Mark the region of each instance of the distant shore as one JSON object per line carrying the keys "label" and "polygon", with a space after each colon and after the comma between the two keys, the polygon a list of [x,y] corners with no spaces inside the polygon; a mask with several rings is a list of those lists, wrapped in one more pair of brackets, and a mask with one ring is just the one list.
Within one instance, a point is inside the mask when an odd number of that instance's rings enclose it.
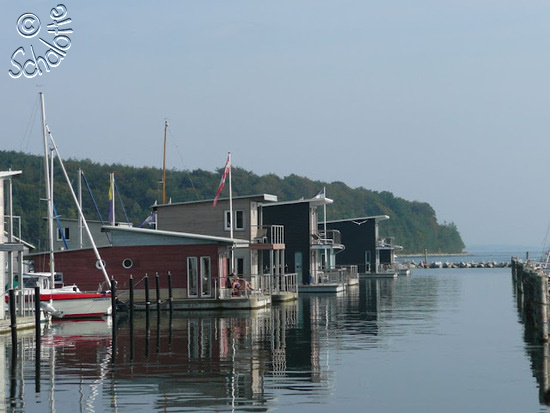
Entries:
{"label": "distant shore", "polygon": [[432,257],[453,256],[467,256],[472,254],[469,252],[462,252],[460,253],[429,253],[425,254],[423,253],[405,254],[401,255],[396,253],[396,257],[401,258],[407,258],[426,257],[424,256]]}

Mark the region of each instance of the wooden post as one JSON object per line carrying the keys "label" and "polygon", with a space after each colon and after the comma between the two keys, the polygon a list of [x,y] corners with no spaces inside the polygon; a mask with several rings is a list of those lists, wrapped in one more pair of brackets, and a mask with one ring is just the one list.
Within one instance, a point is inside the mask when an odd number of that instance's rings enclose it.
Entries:
{"label": "wooden post", "polygon": [[113,276],[111,279],[110,285],[111,293],[111,312],[113,323],[113,325],[115,325],[116,319],[116,282]]}
{"label": "wooden post", "polygon": [[111,307],[112,329],[112,348],[113,354],[112,361],[113,365],[116,361],[117,336],[117,316],[116,293],[116,282],[113,276],[110,283],[111,291]]}
{"label": "wooden post", "polygon": [[35,333],[37,346],[41,345],[40,344],[40,328],[41,318],[40,313],[41,315],[40,304],[40,288],[39,286],[35,286],[34,291],[35,289],[35,309],[34,307],[35,313]]}
{"label": "wooden post", "polygon": [[35,391],[40,394],[40,380],[41,358],[41,334],[40,325],[41,321],[40,298],[40,287],[36,285],[34,289],[35,291]]}
{"label": "wooden post", "polygon": [[173,311],[173,302],[172,283],[172,277],[170,271],[168,273],[168,280],[169,298],[169,309],[171,315]]}
{"label": "wooden post", "polygon": [[[147,334],[148,334],[150,323],[149,312],[150,314],[150,305],[149,292],[149,288],[148,275],[146,274],[144,279],[145,285],[145,301],[146,321],[146,326]],[[146,351],[148,356],[148,340],[147,343],[147,347]]]}
{"label": "wooden post", "polygon": [[134,282],[133,277],[134,276],[130,275],[129,284],[129,298],[130,304],[129,313],[130,335],[130,360],[134,360]]}
{"label": "wooden post", "polygon": [[145,297],[146,314],[148,315],[149,314],[150,306],[149,289],[149,286],[148,275],[146,274],[144,279]]}
{"label": "wooden post", "polygon": [[15,294],[13,289],[9,289],[8,293],[9,297],[9,307],[10,317],[11,325],[10,323],[11,330],[12,342],[12,346],[16,347],[17,345],[17,330],[16,311],[15,298]]}
{"label": "wooden post", "polygon": [[158,271],[155,276],[156,297],[157,311],[158,315],[160,315],[161,306],[160,293],[160,287],[159,276]]}
{"label": "wooden post", "polygon": [[133,277],[134,276],[130,275],[129,282],[129,301],[130,305],[129,310],[129,316],[131,325],[131,327],[133,323],[134,311],[134,282]]}

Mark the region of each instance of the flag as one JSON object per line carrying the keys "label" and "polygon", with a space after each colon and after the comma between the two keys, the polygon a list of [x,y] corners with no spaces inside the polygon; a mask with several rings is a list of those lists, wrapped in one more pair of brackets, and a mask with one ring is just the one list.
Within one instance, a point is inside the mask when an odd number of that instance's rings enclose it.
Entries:
{"label": "flag", "polygon": [[324,186],[323,190],[322,190],[316,195],[315,195],[314,199],[318,199],[325,198],[326,194],[325,193],[325,188]]}
{"label": "flag", "polygon": [[226,178],[229,173],[230,167],[230,156],[228,153],[228,155],[223,173],[221,179],[215,198],[213,203],[213,207],[215,207],[218,201],[218,199],[224,187]]}
{"label": "flag", "polygon": [[[138,227],[141,228],[145,226],[146,225],[155,225],[157,220],[157,215],[156,210],[152,210],[150,214]],[[154,204],[155,207],[157,205],[157,201],[155,201]]]}
{"label": "flag", "polygon": [[109,201],[109,214],[108,218],[110,223],[114,225],[114,176],[111,176],[110,183],[108,199]]}
{"label": "flag", "polygon": [[152,212],[139,226],[140,229],[146,225],[154,225],[156,222],[156,213],[154,212]]}

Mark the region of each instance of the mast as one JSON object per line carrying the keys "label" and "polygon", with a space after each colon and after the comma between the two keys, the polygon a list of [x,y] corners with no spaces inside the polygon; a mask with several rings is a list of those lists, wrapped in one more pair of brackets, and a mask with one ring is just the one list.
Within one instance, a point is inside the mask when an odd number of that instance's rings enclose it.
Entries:
{"label": "mast", "polygon": [[[228,170],[229,178],[229,196],[230,218],[230,238],[233,239],[234,233],[233,234],[234,224],[233,208],[232,197],[232,188],[231,171],[232,167],[231,152],[228,152],[228,156],[229,172]],[[231,248],[231,273],[234,273],[235,269],[234,256],[234,242]]]}
{"label": "mast", "polygon": [[164,138],[164,144],[163,165],[163,174],[162,183],[163,187],[162,198],[162,203],[166,205],[166,155],[167,137],[166,139],[168,123],[165,119]]}
{"label": "mast", "polygon": [[[42,114],[44,133],[44,145],[46,157],[47,158],[48,150],[48,139],[51,144],[52,150],[52,162],[53,160],[53,151],[56,154],[74,202],[75,202],[79,216],[81,216],[83,224],[95,254],[97,260],[108,286],[112,284],[107,273],[103,260],[102,260],[88,225],[83,213],[76,194],[73,188],[66,169],[52,135],[45,120],[45,111],[43,94],[40,93],[42,105]],[[52,182],[47,182],[46,186],[49,193],[48,196],[49,211],[48,218],[51,222],[49,222],[51,247],[50,250],[50,266],[52,277],[52,289],[54,285],[54,265],[53,242],[53,213]],[[45,171],[47,177],[48,166],[45,166]],[[45,163],[47,164],[47,159]]]}
{"label": "mast", "polygon": [[109,219],[110,225],[114,226],[116,224],[115,205],[116,205],[115,200],[115,181],[114,172],[111,172],[109,176],[110,180],[109,193]]}
{"label": "mast", "polygon": [[325,242],[325,251],[324,263],[325,271],[329,270],[328,269],[327,267],[328,265],[328,253],[329,249],[327,248],[327,225],[326,227],[327,220],[326,199],[326,187],[323,187],[323,201],[324,199],[323,208],[323,226]]}
{"label": "mast", "polygon": [[[79,167],[78,174],[78,193],[79,199],[78,201],[81,208],[82,208],[82,171]],[[83,247],[83,231],[82,218],[79,214],[78,219],[78,224],[79,244],[79,248],[82,249]]]}
{"label": "mast", "polygon": [[54,254],[53,247],[53,188],[50,175],[50,168],[49,164],[50,156],[53,161],[53,154],[50,153],[48,143],[48,139],[45,109],[44,97],[42,92],[40,92],[41,107],[42,113],[42,123],[44,146],[44,171],[47,207],[48,238],[48,244],[50,260],[51,288],[54,288],[55,276]]}

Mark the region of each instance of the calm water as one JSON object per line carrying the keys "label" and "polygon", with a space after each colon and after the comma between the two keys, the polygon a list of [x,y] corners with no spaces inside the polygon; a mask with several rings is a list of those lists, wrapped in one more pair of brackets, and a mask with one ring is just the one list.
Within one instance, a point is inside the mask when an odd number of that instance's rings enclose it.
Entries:
{"label": "calm water", "polygon": [[550,410],[543,402],[544,387],[548,387],[548,347],[531,343],[517,310],[510,269],[414,270],[412,276],[389,280],[362,280],[360,285],[338,296],[302,296],[297,302],[254,312],[176,314],[173,318],[152,316],[148,327],[144,318],[136,319],[132,340],[128,322],[123,320],[117,327],[116,339],[112,335],[112,326],[106,322],[56,323],[44,331],[38,364],[33,331],[19,337],[19,357],[14,360],[9,336],[1,339],[5,407],[6,411],[53,412],[247,411],[315,412],[354,411],[383,412],[545,412]]}

